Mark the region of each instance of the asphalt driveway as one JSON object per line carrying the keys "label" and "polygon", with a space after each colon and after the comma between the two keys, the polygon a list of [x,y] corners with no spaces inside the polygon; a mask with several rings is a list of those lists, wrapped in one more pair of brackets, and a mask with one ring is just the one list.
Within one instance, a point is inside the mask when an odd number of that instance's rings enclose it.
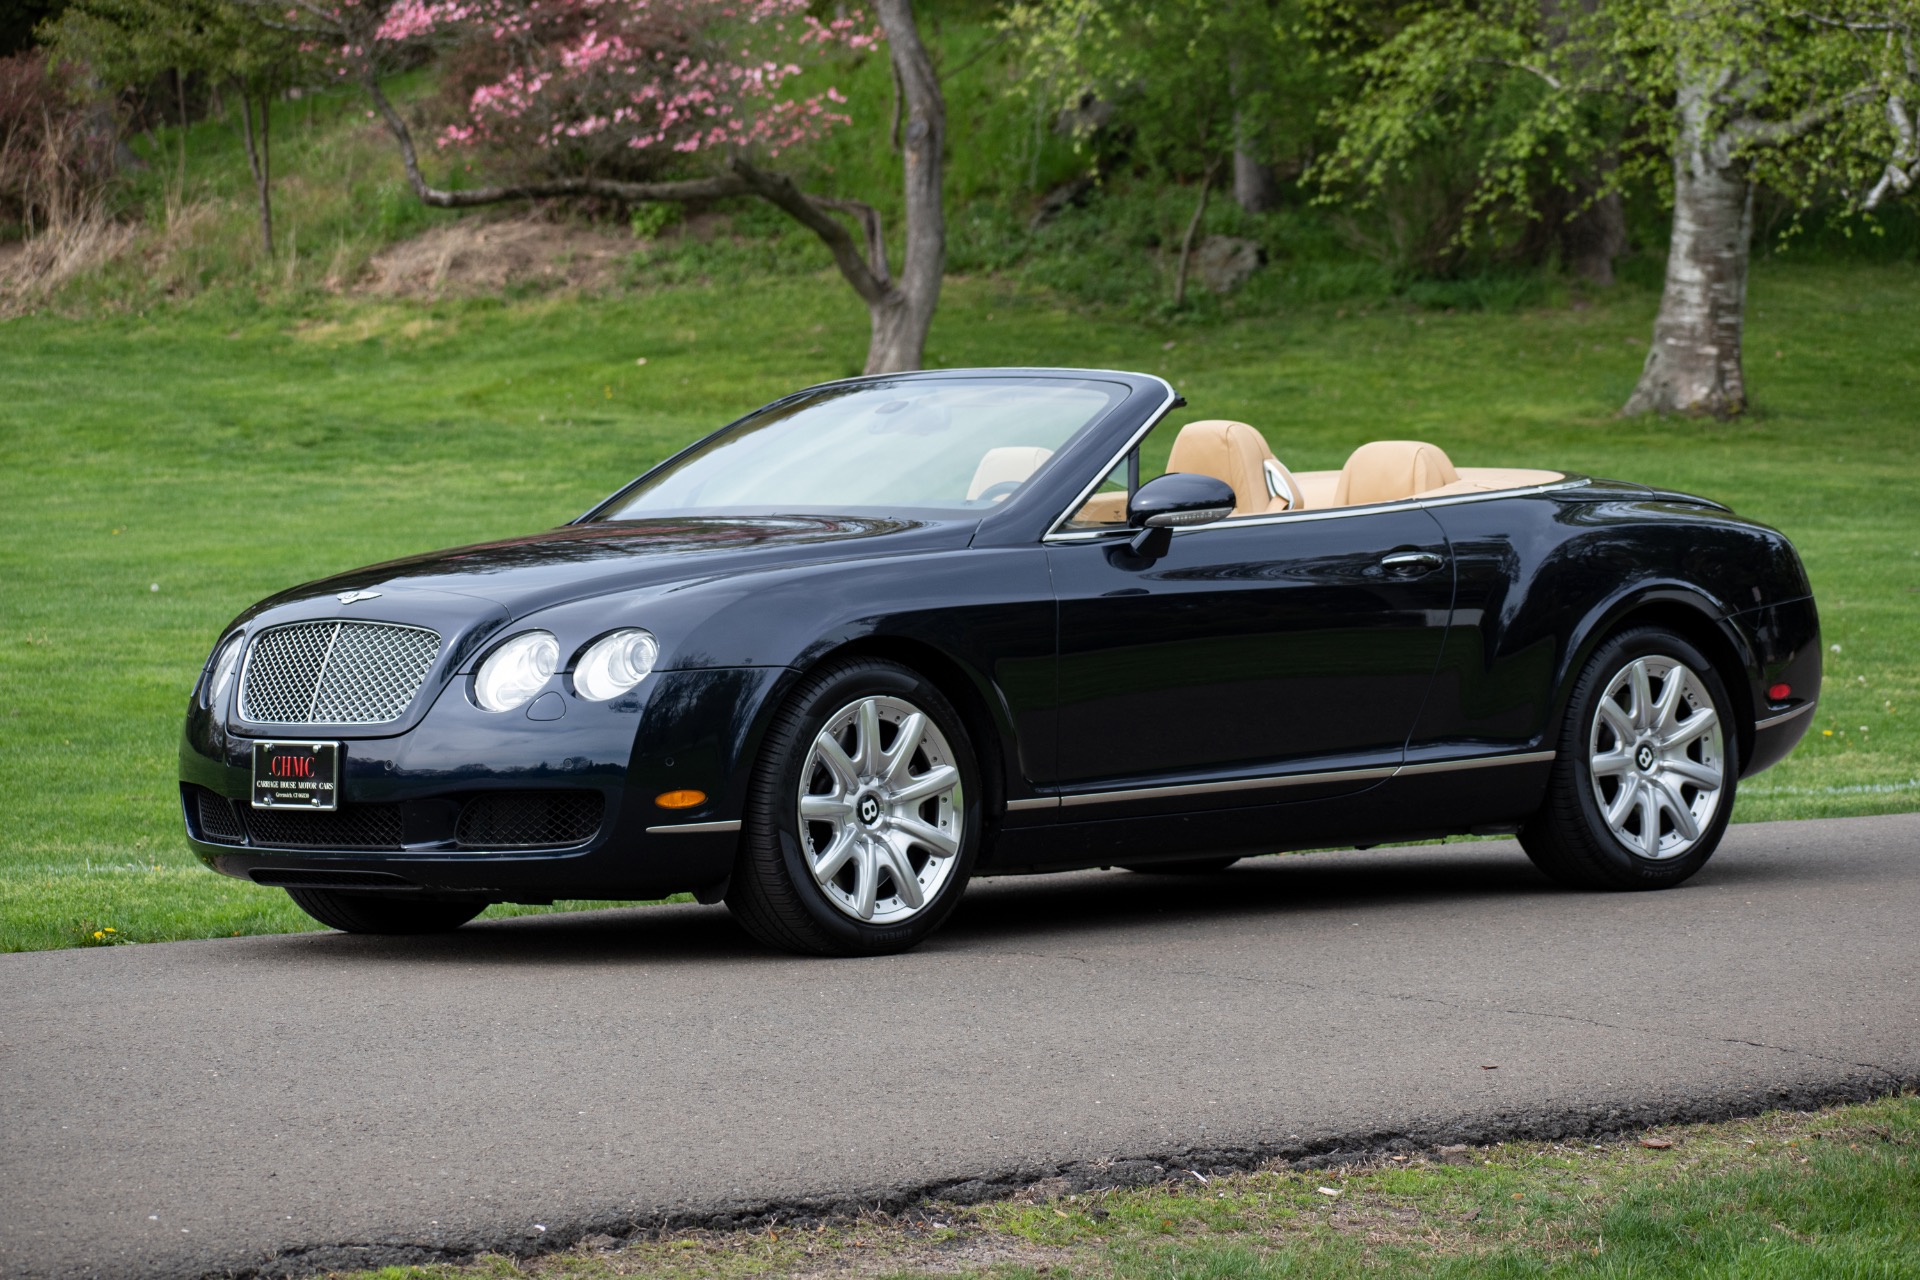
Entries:
{"label": "asphalt driveway", "polygon": [[895,1202],[931,1187],[970,1197],[1069,1167],[1093,1177],[1113,1159],[1205,1166],[1382,1143],[1570,1133],[1864,1094],[1920,1079],[1920,815],[1734,827],[1714,863],[1682,890],[1640,895],[1582,895],[1549,887],[1511,843],[1483,843],[1255,860],[1216,877],[1148,877],[1116,872],[976,883],[951,925],[914,955],[859,961],[798,960],[757,951],[717,908],[680,906],[481,923],[444,938],[387,940],[320,934],[0,956],[0,1275],[74,1277],[298,1271],[559,1241],[659,1220]]}

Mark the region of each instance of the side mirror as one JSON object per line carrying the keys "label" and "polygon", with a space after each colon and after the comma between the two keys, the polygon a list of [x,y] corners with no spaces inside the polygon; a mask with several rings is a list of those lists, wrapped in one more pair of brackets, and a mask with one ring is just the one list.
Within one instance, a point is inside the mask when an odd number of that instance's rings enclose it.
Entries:
{"label": "side mirror", "polygon": [[1236,495],[1228,484],[1212,476],[1190,473],[1168,473],[1144,484],[1132,497],[1128,505],[1128,526],[1139,531],[1129,545],[1136,556],[1157,560],[1168,552],[1173,528],[1209,523],[1231,516],[1236,506]]}

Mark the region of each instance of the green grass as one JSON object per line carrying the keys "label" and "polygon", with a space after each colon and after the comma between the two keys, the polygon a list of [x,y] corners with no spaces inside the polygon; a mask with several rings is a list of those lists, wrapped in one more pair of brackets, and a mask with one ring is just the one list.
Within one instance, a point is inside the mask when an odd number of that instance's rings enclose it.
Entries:
{"label": "green grass", "polygon": [[[389,303],[327,298],[268,305],[241,293],[66,317],[44,313],[0,325],[0,886],[0,949],[24,949],[305,928],[283,895],[203,872],[183,847],[173,764],[184,701],[217,630],[251,601],[287,585],[370,561],[553,525],[572,517],[681,442],[780,392],[859,368],[866,316],[837,279],[825,273],[605,297]],[[1640,365],[1655,296],[1626,285],[1586,307],[1450,314],[1390,303],[1352,311],[1327,303],[1277,315],[1177,326],[1076,310],[1049,294],[983,278],[950,282],[929,352],[937,365],[1051,362],[1160,371],[1190,396],[1189,415],[1250,420],[1297,469],[1336,467],[1362,439],[1411,434],[1441,443],[1459,463],[1558,467],[1698,490],[1788,531],[1807,557],[1830,641],[1827,693],[1808,744],[1741,791],[1738,819],[1869,813],[1920,808],[1915,606],[1920,606],[1920,507],[1910,490],[1920,339],[1910,322],[1920,283],[1914,266],[1766,266],[1754,276],[1749,365],[1758,411],[1738,423],[1614,420]]]}
{"label": "green grass", "polygon": [[585,1280],[634,1275],[690,1280],[805,1274],[993,1277],[997,1280],[1313,1280],[1360,1276],[1641,1280],[1659,1277],[1844,1277],[1870,1280],[1920,1275],[1920,1103],[1909,1097],[1812,1113],[1789,1112],[1602,1143],[1534,1144],[1383,1156],[1349,1167],[1220,1175],[1174,1169],[1172,1181],[1142,1189],[1072,1193],[1060,1184],[1038,1183],[1011,1199],[970,1207],[933,1204],[896,1216],[825,1222],[790,1221],[751,1231],[680,1231],[617,1243],[605,1237],[526,1262],[490,1255],[464,1266],[398,1267],[358,1275],[358,1280]]}

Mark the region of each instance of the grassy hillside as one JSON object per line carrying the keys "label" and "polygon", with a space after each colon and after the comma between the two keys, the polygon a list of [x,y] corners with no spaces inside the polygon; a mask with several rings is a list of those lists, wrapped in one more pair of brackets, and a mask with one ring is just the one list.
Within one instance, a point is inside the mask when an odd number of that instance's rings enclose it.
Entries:
{"label": "grassy hillside", "polygon": [[[238,289],[145,309],[13,320],[0,336],[0,689],[0,948],[303,928],[282,894],[208,875],[188,855],[181,836],[172,761],[185,697],[218,629],[246,604],[279,587],[361,563],[564,522],[689,437],[789,388],[856,370],[864,347],[865,313],[824,271],[609,295],[397,301],[320,297],[273,304]],[[1054,363],[1149,369],[1170,376],[1191,400],[1190,414],[1250,420],[1300,469],[1334,467],[1363,439],[1408,434],[1438,441],[1461,463],[1560,467],[1700,490],[1788,531],[1807,555],[1831,644],[1827,695],[1813,737],[1790,761],[1741,790],[1738,819],[1906,810],[1920,802],[1915,603],[1920,586],[1920,509],[1908,488],[1920,339],[1909,322],[1920,279],[1914,267],[1767,267],[1754,278],[1751,364],[1760,411],[1738,424],[1613,420],[1638,370],[1655,296],[1626,286],[1592,305],[1480,314],[1318,304],[1288,313],[1176,327],[1081,309],[1011,281],[953,280],[930,347],[936,364]]]}

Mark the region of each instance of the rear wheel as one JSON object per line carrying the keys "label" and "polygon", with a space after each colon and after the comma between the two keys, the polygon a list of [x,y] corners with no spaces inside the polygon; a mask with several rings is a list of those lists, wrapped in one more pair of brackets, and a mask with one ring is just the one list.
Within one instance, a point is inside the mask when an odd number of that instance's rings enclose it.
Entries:
{"label": "rear wheel", "polygon": [[1604,643],[1584,668],[1571,697],[1545,805],[1521,833],[1521,843],[1541,871],[1564,883],[1587,888],[1644,889],[1672,887],[1693,876],[1715,851],[1729,819],[1735,795],[1738,751],[1730,697],[1712,664],[1692,643],[1665,629],[1646,627],[1626,631]]}
{"label": "rear wheel", "polygon": [[464,925],[485,909],[486,902],[423,899],[404,895],[374,894],[304,888],[287,888],[290,898],[308,915],[331,928],[352,933],[407,935],[446,932]]}
{"label": "rear wheel", "polygon": [[743,824],[741,847],[725,901],[744,928],[771,947],[823,956],[885,954],[910,949],[938,927],[956,904],[971,871],[980,840],[979,781],[973,752],[959,716],[931,682],[905,666],[875,659],[854,659],[830,665],[808,676],[775,716],[754,775]]}

